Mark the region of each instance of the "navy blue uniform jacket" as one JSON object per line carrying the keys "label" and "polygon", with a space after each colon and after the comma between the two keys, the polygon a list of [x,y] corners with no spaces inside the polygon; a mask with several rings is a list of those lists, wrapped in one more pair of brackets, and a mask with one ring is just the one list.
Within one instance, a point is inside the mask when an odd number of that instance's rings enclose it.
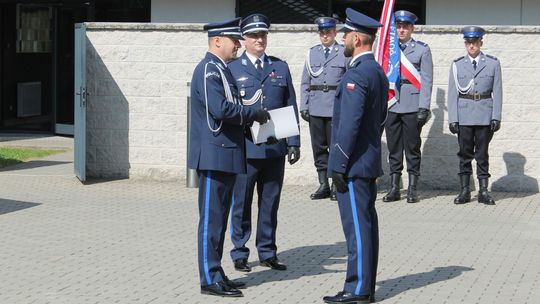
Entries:
{"label": "navy blue uniform jacket", "polygon": [[[255,110],[243,106],[239,100],[236,84],[228,67],[214,54],[207,53],[204,59],[199,63],[194,71],[191,84],[191,104],[190,147],[188,155],[188,168],[200,170],[213,170],[232,173],[246,173],[246,168],[244,133],[245,124],[254,120]],[[232,93],[232,102],[227,100],[222,78],[223,73]]]}
{"label": "navy blue uniform jacket", "polygon": [[[293,106],[296,117],[296,123],[298,123],[298,111],[296,101],[296,96],[292,81],[291,75],[287,63],[275,57],[265,55],[265,60],[262,74],[257,71],[255,67],[244,52],[239,58],[229,64],[229,66],[238,86],[240,97],[244,106],[252,110],[263,108],[270,110],[289,106]],[[252,140],[251,133],[247,130],[246,142],[247,158],[254,159],[264,159],[268,158],[281,157],[287,155],[287,146],[300,146],[300,136],[289,137],[285,140],[280,140],[278,144],[267,145],[265,144],[255,145]],[[259,98],[253,99],[258,89],[262,89],[262,94]]]}
{"label": "navy blue uniform jacket", "polygon": [[329,172],[335,171],[346,174],[348,178],[375,178],[382,175],[381,152],[381,145],[382,125],[387,115],[388,80],[380,65],[374,60],[374,56],[370,53],[356,58],[343,77],[337,91],[334,106],[332,133],[332,143],[329,164]]}

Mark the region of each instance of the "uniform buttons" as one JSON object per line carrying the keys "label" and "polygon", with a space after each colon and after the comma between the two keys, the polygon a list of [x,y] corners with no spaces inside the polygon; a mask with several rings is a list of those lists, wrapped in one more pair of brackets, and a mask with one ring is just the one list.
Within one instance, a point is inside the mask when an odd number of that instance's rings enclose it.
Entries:
{"label": "uniform buttons", "polygon": [[225,147],[225,144],[222,143],[221,146],[224,147]]}
{"label": "uniform buttons", "polygon": [[261,87],[264,87],[264,84],[262,84]]}

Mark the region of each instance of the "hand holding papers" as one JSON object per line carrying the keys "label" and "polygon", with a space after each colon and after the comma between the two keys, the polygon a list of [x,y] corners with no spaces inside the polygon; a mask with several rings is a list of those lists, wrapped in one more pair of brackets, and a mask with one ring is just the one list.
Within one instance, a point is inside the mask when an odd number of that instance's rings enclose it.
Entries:
{"label": "hand holding papers", "polygon": [[250,129],[254,143],[257,144],[266,142],[268,138],[272,136],[278,139],[299,135],[298,123],[292,106],[289,106],[281,108],[270,110],[269,111],[271,118],[267,123],[261,125],[257,122],[254,122]]}

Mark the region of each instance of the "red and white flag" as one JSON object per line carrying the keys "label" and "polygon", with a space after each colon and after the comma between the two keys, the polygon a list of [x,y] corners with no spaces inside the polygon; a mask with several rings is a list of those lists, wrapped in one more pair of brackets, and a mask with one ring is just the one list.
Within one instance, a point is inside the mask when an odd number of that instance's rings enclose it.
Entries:
{"label": "red and white flag", "polygon": [[420,75],[416,69],[402,52],[399,46],[399,41],[395,24],[394,11],[395,0],[385,0],[381,15],[380,22],[383,26],[379,29],[378,38],[375,55],[376,59],[382,67],[387,76],[389,83],[388,106],[389,108],[399,100],[399,95],[401,80],[402,77],[407,80],[420,91],[421,80]]}

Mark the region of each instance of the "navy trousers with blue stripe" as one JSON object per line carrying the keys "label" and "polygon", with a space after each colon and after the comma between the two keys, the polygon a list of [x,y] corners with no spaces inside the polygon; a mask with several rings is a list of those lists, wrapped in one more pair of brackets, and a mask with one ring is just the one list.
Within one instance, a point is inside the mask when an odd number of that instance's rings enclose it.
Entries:
{"label": "navy trousers with blue stripe", "polygon": [[378,220],[375,207],[375,203],[377,192],[377,187],[374,178],[355,178],[348,180],[348,191],[344,193],[337,192],[338,204],[343,228],[346,240],[348,252],[348,258],[346,278],[344,287],[344,291],[352,293],[356,295],[374,295],[375,288],[378,258],[379,239],[378,228]]}
{"label": "navy trousers with blue stripe", "polygon": [[256,183],[258,196],[258,209],[256,243],[257,248],[260,261],[275,257],[277,249],[276,242],[277,216],[283,182],[285,157],[276,157],[278,158],[258,159],[247,159],[247,174],[238,174],[234,189],[234,197],[231,209],[231,239],[234,245],[231,255],[233,261],[240,259],[248,259],[250,250],[245,245],[250,237],[252,229],[251,220],[253,195]]}
{"label": "navy trousers with blue stripe", "polygon": [[199,210],[200,216],[198,230],[198,261],[201,286],[209,285],[223,280],[225,276],[224,272],[221,266],[221,260],[223,253],[223,247],[229,212],[231,198],[236,176],[236,174],[227,173],[218,171],[199,171]]}

